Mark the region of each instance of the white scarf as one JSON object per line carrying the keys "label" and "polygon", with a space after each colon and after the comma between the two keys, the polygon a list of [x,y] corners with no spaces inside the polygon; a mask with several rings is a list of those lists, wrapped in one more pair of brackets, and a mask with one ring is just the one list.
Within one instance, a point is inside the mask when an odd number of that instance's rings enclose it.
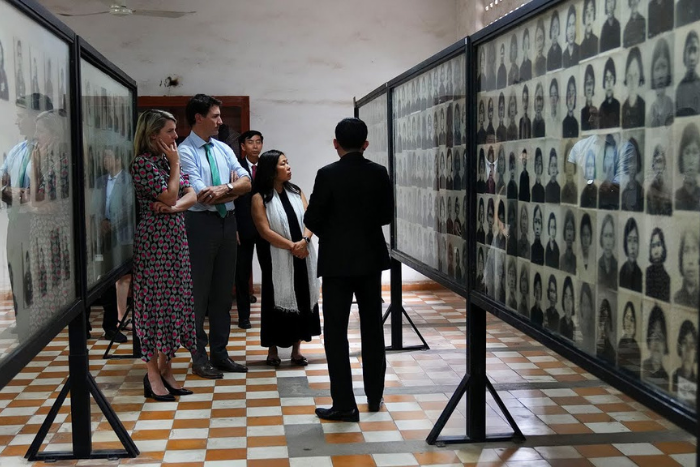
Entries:
{"label": "white scarf", "polygon": [[[287,312],[299,313],[299,308],[294,290],[294,279],[293,256],[290,250],[280,248],[270,245],[272,272],[272,281],[274,293],[274,308]],[[292,241],[287,216],[278,193],[273,189],[273,196],[266,208],[266,213],[270,228],[275,232],[287,239]],[[312,243],[307,244],[309,254],[306,259],[310,297],[310,307],[312,312],[319,299],[320,282],[316,273],[316,253]],[[304,227],[303,220],[304,210],[301,195],[286,191],[288,198],[293,209],[302,232]]]}

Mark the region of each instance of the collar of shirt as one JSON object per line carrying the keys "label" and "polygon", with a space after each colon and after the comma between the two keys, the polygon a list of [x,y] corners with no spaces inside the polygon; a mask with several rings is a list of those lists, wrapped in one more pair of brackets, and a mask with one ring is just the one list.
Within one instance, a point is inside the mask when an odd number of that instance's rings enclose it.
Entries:
{"label": "collar of shirt", "polygon": [[253,164],[248,158],[246,155],[245,160],[248,166],[250,172],[252,173],[252,169],[254,165],[255,166],[258,164]]}

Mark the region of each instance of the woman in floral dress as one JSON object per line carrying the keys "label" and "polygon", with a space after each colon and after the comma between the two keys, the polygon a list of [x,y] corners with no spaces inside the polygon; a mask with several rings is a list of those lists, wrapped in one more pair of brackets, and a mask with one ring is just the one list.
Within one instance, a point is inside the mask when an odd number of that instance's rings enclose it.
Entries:
{"label": "woman in floral dress", "polygon": [[172,374],[171,360],[180,346],[194,352],[196,341],[189,248],[185,229],[184,212],[196,202],[196,196],[187,179],[180,171],[179,156],[176,145],[176,120],[169,112],[151,109],[139,116],[134,142],[136,155],[131,165],[131,172],[140,213],[140,219],[135,233],[133,268],[134,321],[137,334],[141,342],[142,356],[147,365],[147,374],[144,378],[144,396],[166,401],[174,401],[174,395],[187,395],[193,392],[181,388]]}

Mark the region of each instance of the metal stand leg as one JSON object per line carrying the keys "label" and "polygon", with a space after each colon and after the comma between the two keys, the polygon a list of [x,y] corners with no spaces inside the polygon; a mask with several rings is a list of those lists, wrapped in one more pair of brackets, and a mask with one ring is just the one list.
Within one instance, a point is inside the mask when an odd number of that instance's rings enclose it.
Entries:
{"label": "metal stand leg", "polygon": [[[382,319],[384,324],[391,314],[391,345],[386,347],[386,351],[413,350],[429,350],[429,346],[405,310],[402,305],[402,286],[401,263],[393,258],[391,261],[391,302]],[[416,334],[422,342],[422,345],[408,346],[403,346],[403,332],[402,319],[404,315]]]}
{"label": "metal stand leg", "polygon": [[[103,355],[102,359],[131,359],[140,358],[141,356],[140,340],[134,331],[132,334],[132,354],[110,354],[109,352],[115,343],[116,335],[111,339]],[[119,331],[124,331],[126,327],[134,321],[129,317],[133,309],[133,303],[130,298],[128,301],[128,305],[123,318],[118,328]]]}
{"label": "metal stand leg", "polygon": [[[503,441],[507,440],[521,441],[525,439],[517,424],[488,379],[486,373],[486,313],[483,309],[467,304],[467,372],[453,395],[426,439],[427,444],[446,443],[444,444]],[[491,394],[499,408],[513,430],[513,434],[486,434],[486,393],[487,389]],[[438,438],[455,409],[464,395],[466,395],[467,412],[466,429],[467,433],[466,437],[448,437]]]}

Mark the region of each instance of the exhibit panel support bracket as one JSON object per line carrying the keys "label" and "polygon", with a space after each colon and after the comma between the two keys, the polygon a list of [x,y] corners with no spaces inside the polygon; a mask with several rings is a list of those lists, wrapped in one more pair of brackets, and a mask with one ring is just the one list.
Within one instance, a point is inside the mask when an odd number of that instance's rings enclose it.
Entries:
{"label": "exhibit panel support bracket", "polygon": [[[391,299],[390,304],[383,316],[382,321],[384,324],[389,316],[391,316],[391,345],[385,347],[387,351],[427,350],[431,349],[409,316],[402,304],[402,273],[401,269],[402,265],[398,260],[391,258],[390,281],[390,289]],[[403,318],[404,316],[422,343],[421,345],[404,346],[403,341]]]}

